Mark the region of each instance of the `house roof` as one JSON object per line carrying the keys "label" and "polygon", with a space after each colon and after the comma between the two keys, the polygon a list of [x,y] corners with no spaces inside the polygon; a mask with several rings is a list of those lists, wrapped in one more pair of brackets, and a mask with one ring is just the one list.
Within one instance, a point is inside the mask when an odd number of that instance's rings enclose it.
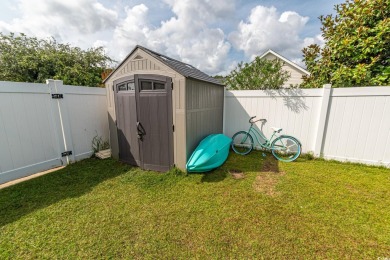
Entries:
{"label": "house roof", "polygon": [[282,60],[293,67],[305,74],[308,75],[310,75],[310,72],[309,72],[300,66],[286,58],[281,55],[270,49],[264,53],[259,57],[262,58],[271,53],[272,54],[278,58]]}
{"label": "house roof", "polygon": [[137,45],[130,53],[110,74],[103,82],[107,81],[110,76],[129,58],[138,48],[144,51],[161,62],[177,72],[185,77],[199,80],[208,82],[219,85],[224,86],[219,80],[214,78],[199,70],[191,65],[174,59],[159,53],[153,51],[142,46]]}

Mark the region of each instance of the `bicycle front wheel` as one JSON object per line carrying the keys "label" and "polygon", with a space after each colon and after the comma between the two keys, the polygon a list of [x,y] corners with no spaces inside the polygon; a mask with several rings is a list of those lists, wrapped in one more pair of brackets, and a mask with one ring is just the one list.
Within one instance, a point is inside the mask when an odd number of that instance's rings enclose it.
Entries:
{"label": "bicycle front wheel", "polygon": [[301,146],[300,142],[296,139],[292,137],[288,136],[280,136],[273,141],[271,145],[272,153],[275,158],[281,161],[288,162],[290,162],[296,160],[299,156],[301,152]]}
{"label": "bicycle front wheel", "polygon": [[245,155],[251,152],[253,148],[253,139],[251,135],[249,133],[244,131],[240,131],[233,135],[232,139],[232,143],[231,146],[234,152],[239,153],[237,154]]}

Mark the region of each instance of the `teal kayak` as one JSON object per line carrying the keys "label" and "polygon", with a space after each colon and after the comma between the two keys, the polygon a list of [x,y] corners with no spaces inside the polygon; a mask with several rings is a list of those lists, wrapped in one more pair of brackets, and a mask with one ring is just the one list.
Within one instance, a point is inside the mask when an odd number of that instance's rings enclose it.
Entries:
{"label": "teal kayak", "polygon": [[203,139],[192,154],[186,165],[187,172],[205,172],[210,171],[222,165],[227,159],[232,139],[222,134],[212,134]]}

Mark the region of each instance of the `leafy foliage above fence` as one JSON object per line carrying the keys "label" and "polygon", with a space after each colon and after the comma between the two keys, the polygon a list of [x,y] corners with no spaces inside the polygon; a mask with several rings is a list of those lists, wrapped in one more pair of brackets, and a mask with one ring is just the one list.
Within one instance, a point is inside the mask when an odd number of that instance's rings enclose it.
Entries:
{"label": "leafy foliage above fence", "polygon": [[58,43],[54,38],[44,39],[39,39],[35,37],[29,37],[24,34],[16,35],[12,33],[8,35],[0,33],[0,80],[7,81],[29,82],[36,83],[44,83],[46,79],[59,79],[63,80],[64,84],[71,85],[94,86],[98,86],[102,83],[101,73],[111,65],[113,60],[105,54],[102,47],[92,48],[86,50],[66,44]]}
{"label": "leafy foliage above fence", "polygon": [[276,58],[275,60],[261,59],[260,57],[256,57],[254,61],[250,63],[239,63],[237,67],[225,78],[225,83],[229,89],[234,90],[277,89],[281,88],[286,81],[290,78],[290,74],[286,71],[282,69],[284,63]]}
{"label": "leafy foliage above fence", "polygon": [[361,0],[347,0],[345,3],[335,6],[336,16],[329,15],[320,17],[322,25],[322,35],[325,40],[325,46],[322,48],[316,44],[311,45],[303,49],[304,58],[307,68],[312,74],[304,77],[303,87],[322,87],[322,84],[331,83],[333,87],[368,86],[390,85],[390,4],[389,0],[375,0],[371,1]]}

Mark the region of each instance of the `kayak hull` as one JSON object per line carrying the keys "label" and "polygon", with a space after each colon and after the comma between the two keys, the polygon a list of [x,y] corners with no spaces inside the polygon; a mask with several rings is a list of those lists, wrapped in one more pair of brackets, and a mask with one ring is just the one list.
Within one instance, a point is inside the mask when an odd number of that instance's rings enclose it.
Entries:
{"label": "kayak hull", "polygon": [[232,139],[222,134],[212,134],[203,139],[192,154],[186,165],[187,172],[205,172],[210,171],[222,165],[226,160],[228,156],[229,152],[230,146]]}

